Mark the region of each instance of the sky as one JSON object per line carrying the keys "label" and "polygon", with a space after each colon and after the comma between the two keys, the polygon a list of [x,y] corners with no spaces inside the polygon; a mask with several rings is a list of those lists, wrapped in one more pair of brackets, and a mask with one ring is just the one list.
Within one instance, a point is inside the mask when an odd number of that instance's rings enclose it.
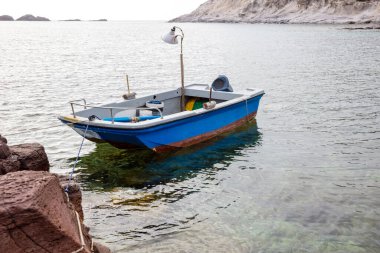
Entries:
{"label": "sky", "polygon": [[189,13],[195,9],[206,0],[0,0],[0,15],[9,15],[16,19],[23,15],[28,14],[46,17],[52,20],[71,19],[80,19],[85,20],[105,18],[109,20],[169,20],[183,14]]}

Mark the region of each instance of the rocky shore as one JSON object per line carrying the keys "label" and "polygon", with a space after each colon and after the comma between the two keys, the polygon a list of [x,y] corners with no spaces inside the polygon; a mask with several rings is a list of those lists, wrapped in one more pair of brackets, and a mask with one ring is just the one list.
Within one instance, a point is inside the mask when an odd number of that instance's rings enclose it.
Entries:
{"label": "rocky shore", "polygon": [[[105,253],[112,252],[106,247],[92,241],[89,230],[83,223],[83,212],[81,204],[82,197],[79,185],[75,184],[68,185],[68,181],[66,177],[49,173],[49,162],[43,147],[39,143],[8,146],[6,138],[0,136],[0,236],[1,240],[0,247],[0,252],[4,253],[41,252],[86,252]],[[68,189],[67,196],[64,189]]]}
{"label": "rocky shore", "polygon": [[12,16],[6,15],[0,15],[0,21],[14,21],[14,18]]}
{"label": "rocky shore", "polygon": [[[26,14],[26,15],[19,17],[16,21],[50,21],[50,19],[44,17],[36,16],[30,14]],[[0,21],[15,21],[14,18],[12,16],[6,15],[1,15],[0,17]]]}
{"label": "rocky shore", "polygon": [[[51,20],[45,17],[36,16],[29,14],[27,14],[17,19],[16,20],[17,21],[49,21]],[[0,15],[0,21],[15,21],[15,20],[13,17],[8,15]],[[80,19],[67,19],[65,20],[59,20],[62,21],[83,21]],[[109,20],[103,18],[102,19],[90,20],[88,21],[100,21],[104,22]]]}
{"label": "rocky shore", "polygon": [[27,14],[17,19],[16,21],[50,21],[50,19],[43,17],[38,16],[34,16],[30,14]]}
{"label": "rocky shore", "polygon": [[380,1],[376,0],[285,0],[281,1],[267,0],[208,0],[197,9],[191,13],[175,18],[169,22],[229,22],[234,23],[238,22],[251,23],[288,23],[349,24],[365,24],[372,23],[376,24],[380,23]]}

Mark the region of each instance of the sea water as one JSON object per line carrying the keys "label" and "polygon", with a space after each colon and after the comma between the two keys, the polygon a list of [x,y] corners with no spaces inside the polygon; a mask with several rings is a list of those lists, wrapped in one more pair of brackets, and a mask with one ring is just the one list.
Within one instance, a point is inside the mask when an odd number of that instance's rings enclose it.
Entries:
{"label": "sea water", "polygon": [[[178,152],[158,155],[146,150],[119,150],[105,144],[99,145],[86,141],[76,175],[82,186],[85,221],[95,239],[104,243],[117,252],[380,252],[380,45],[380,32],[375,30],[344,30],[342,26],[312,25],[180,24],[185,33],[184,45],[185,83],[211,83],[220,74],[227,75],[235,91],[255,87],[264,89],[266,93],[261,102],[256,121],[231,133]],[[164,44],[160,38],[173,24],[162,22],[0,22],[0,133],[8,138],[9,143],[39,142],[44,145],[50,160],[52,172],[66,174],[70,171],[82,138],[57,120],[57,115],[71,113],[68,101],[83,98],[92,103],[122,101],[121,95],[126,93],[125,74],[129,74],[130,88],[140,96],[180,87],[179,46]]]}

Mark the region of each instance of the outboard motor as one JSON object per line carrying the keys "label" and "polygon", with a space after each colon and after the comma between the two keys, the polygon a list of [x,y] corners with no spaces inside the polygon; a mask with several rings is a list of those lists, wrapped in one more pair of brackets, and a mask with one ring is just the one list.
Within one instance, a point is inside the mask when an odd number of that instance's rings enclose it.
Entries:
{"label": "outboard motor", "polygon": [[217,79],[216,78],[212,84],[212,88],[215,92],[216,91],[233,92],[233,89],[229,82],[228,78],[224,75],[218,75],[220,76]]}

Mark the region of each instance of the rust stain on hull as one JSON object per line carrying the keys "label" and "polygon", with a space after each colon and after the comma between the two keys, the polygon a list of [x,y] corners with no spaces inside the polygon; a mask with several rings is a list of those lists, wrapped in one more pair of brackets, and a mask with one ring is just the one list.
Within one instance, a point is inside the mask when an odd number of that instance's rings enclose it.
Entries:
{"label": "rust stain on hull", "polygon": [[234,122],[224,127],[218,129],[214,131],[203,134],[187,139],[183,141],[173,143],[166,145],[160,146],[153,149],[153,151],[157,152],[158,153],[162,153],[190,146],[215,137],[223,133],[228,132],[236,128],[241,126],[245,123],[249,122],[254,119],[255,119],[257,112],[254,112],[241,119]]}

